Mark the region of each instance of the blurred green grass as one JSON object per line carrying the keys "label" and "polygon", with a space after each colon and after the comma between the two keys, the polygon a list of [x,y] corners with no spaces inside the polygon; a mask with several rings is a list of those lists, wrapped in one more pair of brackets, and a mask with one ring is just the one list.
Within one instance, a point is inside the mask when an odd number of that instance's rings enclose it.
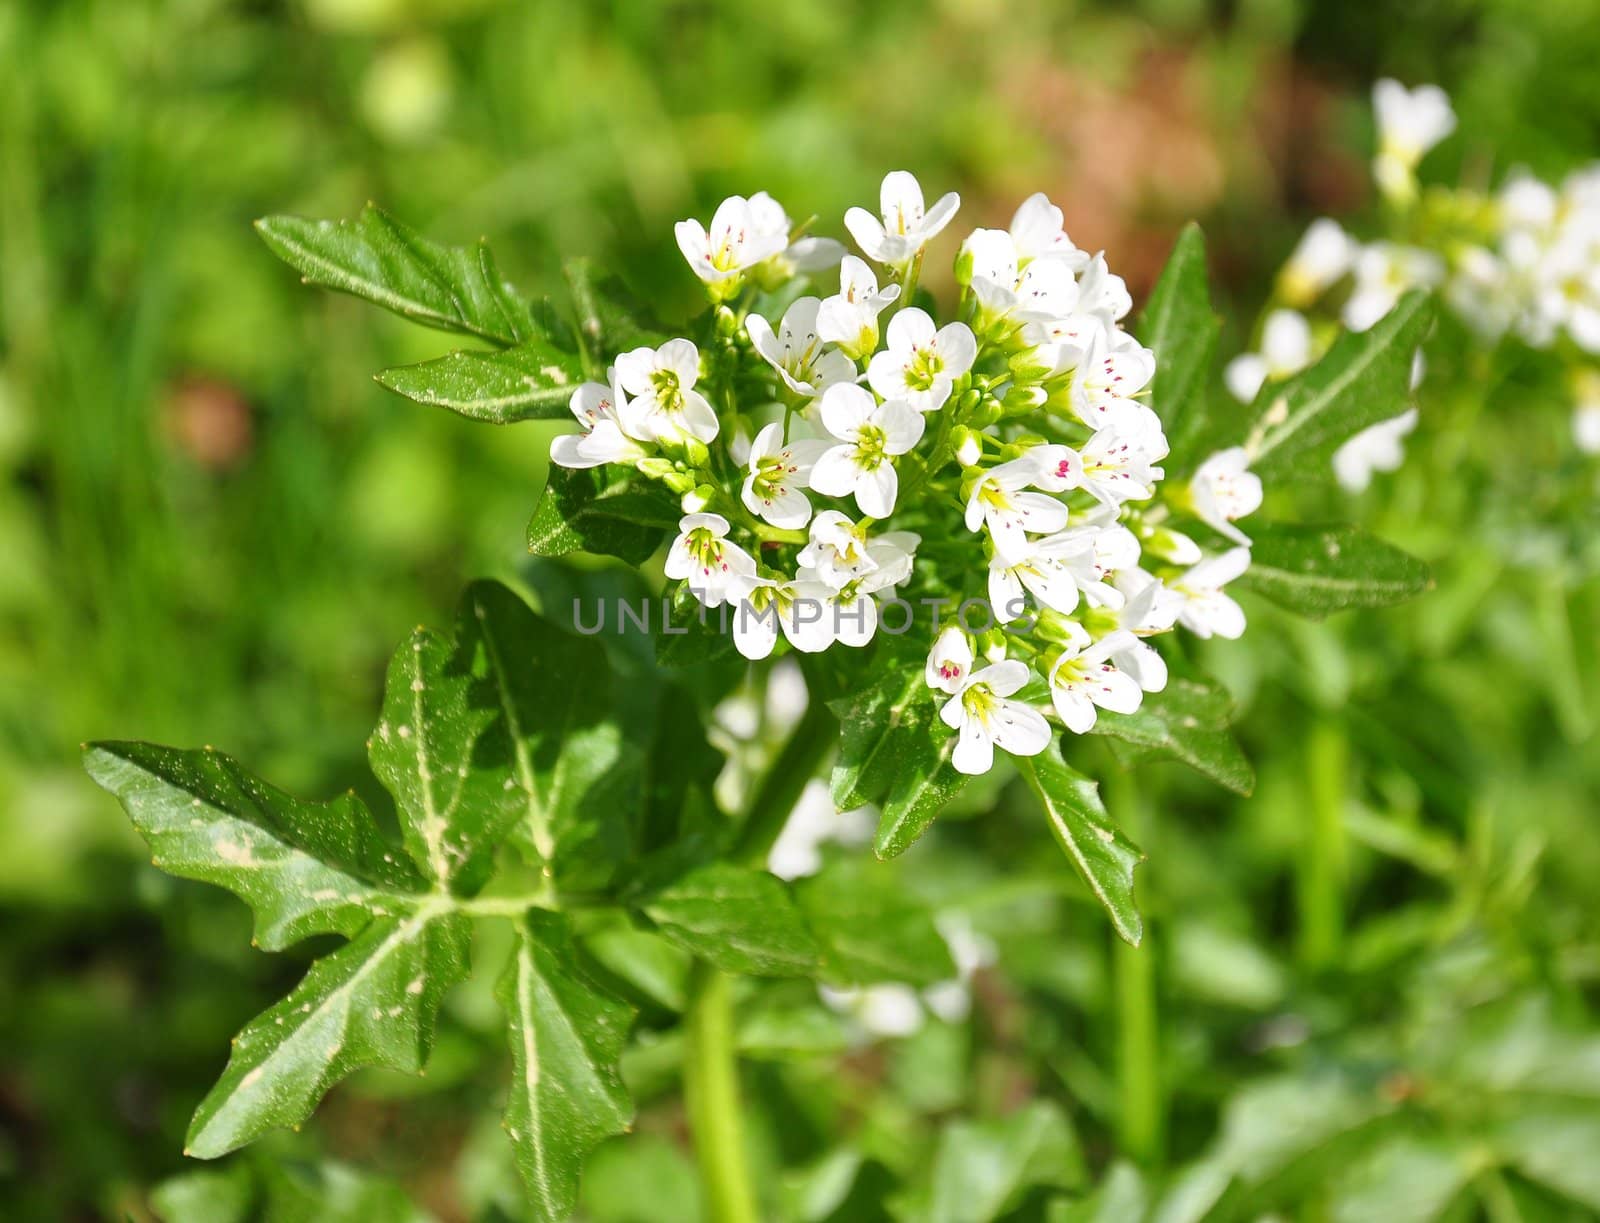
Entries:
{"label": "blurred green grass", "polygon": [[[1555,175],[1600,150],[1600,19],[1586,0],[1436,0],[1375,20],[1359,6],[1267,0],[1049,4],[1041,0],[896,0],[856,12],[826,3],[524,4],[487,0],[21,0],[0,8],[0,959],[0,1198],[17,1218],[77,1217],[137,1208],[143,1186],[177,1167],[183,1122],[234,1026],[296,967],[242,953],[244,923],[229,902],[147,871],[123,819],[76,769],[76,742],[99,736],[217,745],[303,793],[364,784],[361,754],[389,649],[416,622],[441,620],[467,577],[515,573],[544,466],[544,430],[490,430],[394,400],[369,380],[373,369],[441,352],[439,338],[298,285],[258,243],[248,223],[267,211],[350,216],[370,197],[441,240],[491,235],[507,275],[530,292],[550,283],[564,255],[593,254],[674,315],[696,297],[669,237],[673,219],[708,213],[721,195],[764,188],[828,230],[895,165],[965,196],[965,224],[1002,222],[1021,195],[1042,188],[1064,204],[1072,235],[1144,286],[1180,222],[1195,214],[1208,226],[1236,339],[1276,264],[1311,214],[1364,208],[1365,88],[1385,71],[1451,88],[1466,132],[1442,171],[1482,176],[1518,161]],[[1559,899],[1549,942],[1583,952],[1595,931],[1575,913],[1595,861],[1592,797],[1596,603],[1591,558],[1556,539],[1556,563],[1508,574],[1501,547],[1461,539],[1479,489],[1448,490],[1444,460],[1402,473],[1373,525],[1443,563],[1440,596],[1388,619],[1299,631],[1263,615],[1260,652],[1214,659],[1240,692],[1263,691],[1249,744],[1263,764],[1265,799],[1234,809],[1217,794],[1174,780],[1186,819],[1161,826],[1162,904],[1203,908],[1212,925],[1291,942],[1275,918],[1296,868],[1295,765],[1268,729],[1347,709],[1369,782],[1409,824],[1471,835],[1473,803],[1489,804],[1496,828],[1537,827]],[[1365,857],[1355,871],[1368,909],[1432,888]],[[1589,520],[1552,485],[1534,500],[1561,521]],[[1240,856],[1234,871],[1207,873],[1218,837]],[[1504,677],[1519,663],[1537,678],[1506,701]],[[1488,453],[1518,425],[1490,421],[1480,444]],[[379,1161],[403,1166],[404,1138]]]}

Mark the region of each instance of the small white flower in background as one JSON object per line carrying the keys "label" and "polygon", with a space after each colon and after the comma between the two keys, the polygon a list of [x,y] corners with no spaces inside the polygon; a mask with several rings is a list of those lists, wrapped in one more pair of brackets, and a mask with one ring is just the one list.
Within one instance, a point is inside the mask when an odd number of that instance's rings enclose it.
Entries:
{"label": "small white flower in background", "polygon": [[[679,248],[697,277],[708,285],[719,285],[732,280],[746,270],[782,252],[788,244],[787,217],[765,192],[750,200],[736,195],[724,200],[714,214],[709,230],[695,218],[676,222],[675,233]],[[773,207],[782,221],[782,230],[773,228]]]}
{"label": "small white flower in background", "polygon": [[989,469],[972,485],[965,512],[965,524],[970,531],[987,530],[998,556],[1013,562],[1023,560],[1028,550],[1027,533],[1053,534],[1067,525],[1068,509],[1063,503],[1043,493],[1028,491],[1046,471],[1031,453]]}
{"label": "small white flower in background", "polygon": [[824,1004],[837,1013],[849,1016],[860,1026],[861,1031],[867,1038],[890,1039],[908,1037],[920,1030],[925,1020],[920,998],[915,988],[904,983],[878,983],[862,987],[836,987],[818,984],[818,993]]}
{"label": "small white flower in background", "polygon": [[1600,370],[1583,369],[1574,377],[1575,405],[1572,426],[1575,443],[1582,452],[1589,454],[1600,454]]}
{"label": "small white flower in background", "polygon": [[754,560],[736,544],[726,539],[730,526],[726,519],[714,513],[696,513],[684,516],[679,523],[680,533],[671,546],[665,565],[665,576],[674,580],[686,579],[698,599],[708,607],[716,607],[725,602],[736,602],[742,595],[757,571]]}
{"label": "small white flower in background", "polygon": [[1310,364],[1313,354],[1313,340],[1309,322],[1299,311],[1278,308],[1269,315],[1263,325],[1259,352],[1245,353],[1234,358],[1225,369],[1224,380],[1229,392],[1242,403],[1252,403],[1268,380],[1277,381],[1300,372]]}
{"label": "small white flower in background", "polygon": [[718,418],[704,396],[694,389],[699,375],[698,348],[687,339],[671,339],[657,349],[640,347],[616,357],[617,384],[633,398],[618,407],[623,428],[630,436],[673,442],[691,436],[706,444],[716,438],[719,428]]}
{"label": "small white flower in background", "polygon": [[768,855],[767,870],[781,879],[790,880],[816,874],[822,867],[821,846],[831,842],[854,846],[870,842],[876,820],[871,808],[863,807],[841,812],[837,811],[825,781],[815,778],[806,784],[800,797]]}
{"label": "small white flower in background", "polygon": [[1375,83],[1373,96],[1378,132],[1378,151],[1374,161],[1374,177],[1383,193],[1397,200],[1407,200],[1415,194],[1415,169],[1424,155],[1455,130],[1456,118],[1447,95],[1436,85],[1422,85],[1411,91],[1395,80],[1384,78]]}
{"label": "small white flower in background", "polygon": [[881,219],[859,207],[849,208],[844,217],[845,226],[868,257],[879,263],[892,266],[903,266],[916,256],[952,219],[961,204],[955,192],[945,194],[930,208],[925,209],[922,189],[916,178],[907,171],[894,171],[885,176],[880,187]]}
{"label": "small white flower in background", "polygon": [[1249,457],[1244,447],[1232,447],[1214,453],[1201,464],[1190,481],[1189,494],[1195,513],[1201,520],[1238,544],[1249,545],[1249,540],[1232,522],[1248,515],[1260,507],[1263,497],[1262,484],[1258,476],[1249,471]]}
{"label": "small white flower in background", "polygon": [[849,382],[831,386],[821,397],[818,414],[825,429],[841,443],[824,451],[816,460],[810,476],[811,489],[832,496],[853,496],[862,513],[873,518],[885,518],[894,510],[899,481],[892,459],[911,450],[924,433],[924,417],[903,400],[891,399],[878,403],[870,392]]}
{"label": "small white flower in background", "polygon": [[589,468],[615,462],[630,462],[646,456],[647,451],[638,439],[631,438],[623,430],[618,406],[624,397],[615,382],[615,367],[607,371],[612,385],[585,382],[574,390],[569,403],[570,409],[583,429],[583,433],[562,435],[552,440],[550,452],[551,461],[565,468]]}
{"label": "small white flower in background", "polygon": [[1163,469],[1154,465],[1168,454],[1167,441],[1153,410],[1134,404],[1135,409],[1115,424],[1099,429],[1082,448],[1082,486],[1105,505],[1117,505],[1130,500],[1143,500],[1153,496],[1155,485],[1164,477]]}
{"label": "small white flower in background", "polygon": [[844,255],[839,264],[840,293],[822,300],[816,320],[817,332],[823,341],[833,343],[854,362],[875,352],[879,340],[878,315],[899,297],[902,287],[893,283],[880,291],[877,280],[867,263],[853,255]]}
{"label": "small white flower in background", "polygon": [[843,244],[833,239],[811,236],[798,238],[791,243],[788,238],[794,226],[785,209],[764,190],[750,197],[748,201],[756,247],[778,246],[769,261],[784,265],[778,269],[784,280],[796,273],[816,274],[835,266],[844,252]]}
{"label": "small white flower in background", "polygon": [[995,962],[998,950],[992,940],[974,930],[970,921],[960,913],[944,913],[935,918],[936,925],[950,952],[957,974],[954,979],[937,983],[924,989],[922,995],[924,1005],[935,1016],[948,1023],[960,1023],[966,1019],[971,1009],[971,980],[978,970]]}
{"label": "small white flower in background", "polygon": [[752,312],[746,320],[746,331],[757,353],[776,370],[789,390],[803,397],[816,397],[831,385],[853,381],[857,372],[854,363],[842,352],[826,346],[818,332],[819,298],[808,296],[794,301],[784,313],[777,334],[765,318]]}
{"label": "small white flower in background", "polygon": [[965,375],[971,368],[977,352],[976,340],[967,325],[955,321],[937,329],[929,314],[916,307],[904,307],[892,318],[887,329],[886,348],[872,357],[867,372],[868,383],[882,399],[904,399],[920,412],[937,411],[949,398],[955,379]]}
{"label": "small white flower in background", "polygon": [[1121,652],[1145,647],[1129,632],[1119,630],[1095,642],[1076,622],[1068,622],[1073,632],[1052,665],[1049,678],[1052,701],[1057,715],[1068,730],[1078,734],[1088,733],[1096,724],[1099,708],[1126,715],[1136,712],[1141,705],[1144,690],[1136,678],[1119,670],[1114,656]]}
{"label": "small white flower in background", "polygon": [[751,444],[748,462],[748,474],[742,487],[741,500],[750,511],[775,526],[786,529],[802,529],[811,518],[812,506],[804,491],[815,462],[828,447],[828,442],[812,439],[793,439],[785,444],[782,438],[782,426],[774,421],[763,428]]}
{"label": "small white flower in background", "polygon": [[1050,202],[1046,195],[1041,192],[1028,197],[1015,212],[1009,230],[1018,257],[1023,263],[1049,255],[1063,260],[1072,272],[1081,272],[1089,265],[1089,254],[1077,248],[1063,228],[1063,215],[1061,209]]}
{"label": "small white flower in background", "polygon": [[940,715],[945,724],[958,732],[958,741],[951,760],[957,771],[970,775],[986,774],[993,765],[995,746],[1018,756],[1034,756],[1048,747],[1052,737],[1048,724],[1036,708],[1010,698],[1028,682],[1027,666],[1013,659],[991,664],[970,674],[956,694],[942,707]]}
{"label": "small white flower in background", "polygon": [[1397,416],[1377,423],[1355,434],[1340,446],[1333,456],[1332,464],[1338,483],[1349,493],[1360,493],[1369,486],[1374,472],[1390,472],[1398,469],[1404,459],[1403,439],[1413,431],[1418,419],[1417,409],[1412,408]]}
{"label": "small white flower in background", "polygon": [[970,673],[974,660],[971,642],[965,632],[958,627],[950,626],[941,631],[930,653],[925,666],[925,679],[928,687],[952,695],[958,692]]}
{"label": "small white flower in background", "polygon": [[1355,286],[1342,311],[1343,323],[1352,331],[1366,331],[1392,309],[1404,292],[1412,288],[1433,288],[1443,283],[1447,267],[1438,255],[1420,248],[1384,242],[1376,242],[1364,246],[1357,255],[1354,265]]}
{"label": "small white flower in background", "polygon": [[1176,617],[1179,624],[1202,638],[1217,636],[1230,639],[1238,638],[1245,629],[1245,616],[1238,604],[1222,591],[1223,587],[1243,574],[1250,565],[1250,549],[1240,547],[1202,561],[1170,581],[1169,588],[1184,598]]}
{"label": "small white flower in background", "polygon": [[1335,220],[1320,217],[1310,225],[1279,274],[1279,291],[1284,300],[1297,307],[1307,306],[1348,273],[1352,267],[1359,245]]}

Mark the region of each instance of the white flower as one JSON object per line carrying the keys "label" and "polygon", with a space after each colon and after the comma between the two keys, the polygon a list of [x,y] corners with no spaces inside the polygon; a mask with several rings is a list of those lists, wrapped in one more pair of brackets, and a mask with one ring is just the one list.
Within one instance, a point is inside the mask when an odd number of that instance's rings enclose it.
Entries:
{"label": "white flower", "polygon": [[1173,627],[1185,598],[1153,575],[1135,565],[1117,572],[1114,581],[1117,589],[1124,597],[1124,603],[1116,615],[1119,626],[1139,635],[1165,632]]}
{"label": "white flower", "polygon": [[1353,331],[1365,331],[1391,310],[1405,291],[1414,287],[1433,288],[1444,280],[1446,268],[1441,257],[1423,249],[1384,242],[1367,244],[1357,255],[1354,266],[1355,286],[1343,309],[1342,320]]}
{"label": "white flower", "polygon": [[770,260],[785,280],[796,272],[814,274],[835,266],[844,252],[843,244],[833,239],[809,236],[788,241],[793,225],[785,210],[764,190],[750,197],[749,204],[755,247],[762,248],[777,246]]}
{"label": "white flower", "polygon": [[887,982],[858,987],[834,987],[818,983],[818,994],[829,1009],[853,1018],[868,1038],[901,1038],[913,1035],[923,1026],[925,1016],[916,989],[905,983]]}
{"label": "white flower", "polygon": [[913,532],[891,531],[869,538],[868,525],[854,523],[842,512],[829,510],[818,513],[811,523],[809,542],[797,557],[803,572],[812,571],[829,589],[838,590],[883,573],[884,577],[873,588],[903,583],[910,575],[915,550],[920,540]]}
{"label": "white flower", "polygon": [[1167,455],[1167,442],[1158,420],[1150,409],[1135,405],[1138,410],[1097,431],[1082,448],[1082,486],[1105,505],[1116,505],[1126,501],[1148,499],[1164,474],[1163,469],[1154,465]]}
{"label": "white flower", "polygon": [[752,312],[746,320],[746,329],[755,351],[774,368],[791,391],[800,396],[815,397],[829,386],[854,380],[857,372],[854,363],[841,351],[826,347],[818,332],[819,299],[810,295],[794,301],[784,313],[776,336],[766,318]]}
{"label": "white flower", "polygon": [[1027,666],[1013,659],[994,663],[972,673],[939,712],[942,720],[959,735],[951,760],[957,771],[970,775],[986,774],[993,764],[995,746],[1018,756],[1034,756],[1047,748],[1052,738],[1048,723],[1034,707],[1009,698],[1028,682]]}
{"label": "white flower", "polygon": [[748,474],[742,487],[741,500],[750,511],[775,526],[787,529],[803,528],[811,518],[812,504],[803,491],[817,458],[828,448],[823,440],[799,439],[783,442],[781,424],[774,422],[764,426],[751,445],[748,461]]}
{"label": "white flower", "polygon": [[930,208],[925,210],[922,190],[915,177],[906,171],[893,171],[883,179],[880,190],[881,220],[860,207],[853,207],[845,213],[845,226],[869,258],[886,265],[904,265],[920,252],[951,220],[960,206],[959,196],[953,192],[944,195]]}
{"label": "white flower", "polygon": [[777,215],[784,220],[780,229],[774,227],[771,209],[778,206],[764,192],[750,200],[737,196],[730,197],[721,203],[714,214],[709,231],[696,219],[676,222],[675,233],[679,248],[697,277],[707,285],[718,285],[730,280],[749,268],[783,251],[788,243],[787,219],[777,207]]}
{"label": "white flower", "polygon": [[1447,95],[1435,85],[1424,85],[1409,91],[1397,81],[1386,78],[1375,83],[1373,95],[1379,138],[1378,152],[1374,162],[1375,179],[1385,194],[1403,200],[1415,192],[1414,171],[1425,154],[1454,131],[1456,119]]}
{"label": "white flower", "polygon": [[1232,447],[1214,453],[1201,464],[1191,479],[1189,492],[1195,513],[1201,520],[1238,544],[1248,545],[1249,539],[1231,524],[1236,520],[1249,515],[1259,508],[1264,495],[1260,478],[1248,470],[1249,456],[1244,447]]}
{"label": "white flower", "polygon": [[1263,323],[1260,352],[1241,354],[1227,365],[1224,376],[1228,390],[1239,401],[1247,404],[1253,402],[1266,382],[1279,380],[1300,372],[1311,362],[1313,351],[1311,328],[1304,315],[1295,310],[1277,309]]}
{"label": "white flower", "polygon": [[957,321],[937,329],[928,313],[913,306],[901,309],[889,322],[886,348],[872,357],[867,370],[867,382],[882,399],[904,399],[920,412],[937,411],[948,400],[955,379],[969,372],[977,353],[976,341],[968,326]]}
{"label": "white flower", "polygon": [[925,681],[930,688],[953,695],[958,692],[971,672],[974,657],[971,642],[964,631],[953,625],[942,630],[931,650],[925,665]]}
{"label": "white flower", "polygon": [[1155,373],[1156,363],[1153,352],[1139,345],[1110,348],[1103,333],[1095,342],[1077,369],[1072,382],[1072,404],[1074,412],[1094,430],[1128,419],[1129,415],[1148,410],[1133,398],[1149,384]]}
{"label": "white flower", "polygon": [[820,847],[829,842],[855,845],[870,841],[875,820],[870,808],[863,807],[844,812],[837,811],[825,781],[814,779],[807,783],[767,857],[767,870],[781,879],[790,880],[814,874],[823,866]]}
{"label": "white flower", "polygon": [[840,293],[821,301],[816,322],[817,332],[823,341],[834,343],[853,360],[860,360],[876,350],[879,338],[878,316],[884,308],[899,298],[901,286],[893,284],[880,291],[877,281],[868,264],[854,255],[845,255],[839,263]]}
{"label": "white flower", "polygon": [[623,430],[619,410],[623,395],[615,383],[615,367],[607,372],[613,385],[586,382],[577,387],[570,398],[569,407],[583,429],[583,433],[558,436],[551,443],[550,456],[553,463],[566,468],[589,468],[615,462],[630,462],[646,456],[647,452],[638,439],[630,437]]}
{"label": "white flower", "polygon": [[1353,494],[1364,491],[1369,485],[1374,472],[1388,472],[1396,470],[1404,460],[1403,439],[1413,431],[1418,419],[1417,409],[1411,408],[1398,416],[1377,423],[1353,435],[1335,451],[1332,462],[1337,480],[1346,491]]}
{"label": "white flower", "polygon": [[924,432],[925,420],[908,402],[892,399],[879,404],[869,392],[849,382],[832,386],[823,394],[818,411],[824,428],[841,443],[823,452],[816,460],[810,476],[811,489],[832,496],[853,496],[862,513],[873,518],[886,518],[893,510],[899,486],[893,458],[911,450]]}
{"label": "white flower", "polygon": [[996,555],[1012,563],[1019,562],[1026,557],[1028,549],[1027,533],[1051,534],[1065,528],[1069,512],[1063,503],[1042,493],[1027,491],[1046,472],[1040,460],[1030,453],[987,470],[973,483],[965,511],[965,524],[970,531],[988,530]]}
{"label": "white flower", "polygon": [[1041,606],[1063,613],[1069,613],[1078,605],[1080,588],[1079,576],[1094,567],[1095,538],[1091,532],[1069,532],[1030,541],[1022,557],[1013,562],[997,554],[990,561],[988,588],[990,608],[997,622],[1003,624],[1022,618],[1025,610],[1024,589],[1032,594]]}
{"label": "white flower", "polygon": [[1308,306],[1327,289],[1349,272],[1359,247],[1356,241],[1336,222],[1328,218],[1320,218],[1310,225],[1279,274],[1280,293],[1285,300],[1298,307]]}
{"label": "white flower", "polygon": [[801,583],[808,583],[809,598],[801,613],[804,618],[816,617],[819,632],[829,645],[835,641],[850,647],[860,647],[870,643],[879,621],[876,593],[895,587],[910,576],[914,551],[921,539],[911,532],[889,532],[865,545],[868,563],[862,574],[837,589],[823,579],[817,569],[801,567],[799,578]]}
{"label": "white flower", "polygon": [[702,603],[711,608],[739,599],[756,573],[755,561],[736,544],[725,539],[731,524],[718,514],[702,512],[684,516],[680,522],[680,533],[671,546],[665,565],[665,575],[672,580],[688,579],[691,590]]}
{"label": "white flower", "polygon": [[1117,522],[1115,508],[1102,505],[1088,515],[1086,522],[1039,542],[1040,550],[1047,556],[1058,559],[1092,607],[1120,608],[1125,600],[1122,591],[1107,582],[1112,576],[1137,565],[1140,559],[1141,545],[1131,530]]}
{"label": "white flower", "polygon": [[1079,294],[1071,263],[1064,257],[1054,256],[1024,261],[1011,234],[1001,230],[977,229],[963,242],[962,263],[968,265],[969,284],[980,306],[980,327],[1006,318],[1018,322],[1042,322],[1074,313]]}
{"label": "white flower", "polygon": [[1239,547],[1196,564],[1172,581],[1169,588],[1184,598],[1177,612],[1177,622],[1198,636],[1208,638],[1214,635],[1231,639],[1239,637],[1245,628],[1244,612],[1221,588],[1245,572],[1251,562],[1248,548]]}
{"label": "white flower", "polygon": [[693,389],[700,373],[697,347],[687,339],[670,339],[658,349],[640,347],[616,357],[616,381],[632,398],[619,407],[623,428],[631,437],[679,442],[689,435],[707,444],[717,436],[719,424],[715,413],[703,395]]}
{"label": "white flower", "polygon": [[1096,723],[1098,708],[1129,715],[1137,710],[1142,702],[1143,689],[1136,678],[1119,670],[1114,655],[1142,645],[1131,633],[1119,630],[1094,643],[1080,625],[1070,621],[1071,637],[1053,663],[1049,677],[1052,701],[1057,715],[1068,730],[1078,734],[1088,733]]}
{"label": "white flower", "polygon": [[1100,315],[1108,325],[1124,317],[1132,308],[1132,299],[1122,278],[1110,272],[1103,254],[1099,253],[1091,259],[1079,279],[1079,312]]}
{"label": "white flower", "polygon": [[732,628],[735,646],[741,655],[753,661],[767,658],[775,647],[779,630],[796,650],[807,654],[825,651],[835,638],[825,614],[836,593],[814,578],[786,581],[752,577],[746,582],[734,610]]}
{"label": "white flower", "polygon": [[1081,271],[1088,265],[1090,256],[1076,247],[1064,230],[1062,211],[1041,192],[1028,197],[1019,207],[1013,217],[1009,231],[1019,260],[1023,263],[1048,255],[1063,260],[1073,272]]}
{"label": "white flower", "polygon": [[1600,371],[1590,368],[1581,369],[1573,378],[1575,402],[1572,424],[1574,440],[1579,449],[1585,453],[1594,454],[1600,453]]}

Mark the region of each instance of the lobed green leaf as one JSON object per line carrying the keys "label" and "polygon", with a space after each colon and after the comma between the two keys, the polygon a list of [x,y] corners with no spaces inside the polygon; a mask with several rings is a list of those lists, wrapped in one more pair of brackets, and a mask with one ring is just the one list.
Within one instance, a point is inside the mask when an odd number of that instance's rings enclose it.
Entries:
{"label": "lobed green leaf", "polygon": [[569,404],[575,387],[584,377],[579,357],[563,351],[544,338],[533,338],[513,348],[490,352],[455,352],[435,360],[383,370],[374,377],[381,385],[413,401],[448,409],[468,418],[495,424],[506,424],[529,419],[570,419]]}
{"label": "lobed green leaf", "polygon": [[1428,567],[1419,559],[1350,525],[1252,524],[1252,562],[1239,584],[1291,610],[1315,619],[1344,609],[1381,607],[1403,602],[1429,589],[1433,583]]}
{"label": "lobed green leaf", "polygon": [[1142,939],[1142,922],[1134,898],[1134,870],[1143,859],[1143,853],[1114,826],[1099,796],[1097,783],[1071,769],[1060,756],[1059,742],[1036,756],[1018,758],[1017,765],[1043,807],[1052,830],[1069,859],[1107,913],[1118,935],[1134,946]]}
{"label": "lobed green leaf", "polygon": [[681,518],[681,507],[667,494],[652,484],[642,491],[631,487],[629,481],[609,478],[603,469],[574,470],[551,465],[542,496],[528,527],[528,550],[538,556],[557,557],[578,552],[614,556],[634,566],[651,557]]}
{"label": "lobed green leaf", "polygon": [[830,864],[826,869],[795,884],[795,894],[809,925],[823,948],[823,969],[830,979],[856,984],[890,982],[929,985],[956,977],[956,967],[926,903],[898,884],[883,864],[869,859],[855,858]]}
{"label": "lobed green leaf", "polygon": [[621,1079],[618,1062],[633,1019],[633,1008],[595,987],[578,966],[567,919],[557,913],[531,912],[520,927],[517,950],[496,991],[508,1022],[514,1072],[504,1115],[518,1170],[526,1188],[533,1218],[552,1223],[569,1218],[575,1206],[580,1175],[587,1152],[609,1137],[627,1131],[633,1118],[633,1103]]}
{"label": "lobed green leaf", "polygon": [[312,934],[354,935],[379,911],[393,911],[403,895],[423,890],[426,885],[382,836],[368,811],[352,793],[323,804],[299,801],[261,781],[228,756],[212,751],[186,751],[133,742],[105,742],[88,745],[84,753],[85,767],[94,780],[117,797],[153,853],[153,863],[168,873],[225,887],[245,901],[255,914],[255,942],[269,950],[280,950]]}
{"label": "lobed green leaf", "polygon": [[481,242],[472,248],[448,247],[422,237],[370,203],[354,221],[313,220],[283,215],[259,219],[255,225],[266,244],[308,282],[357,296],[426,326],[473,335],[502,346],[518,344],[533,337],[530,313],[500,278],[488,247]]}
{"label": "lobed green leaf", "polygon": [[653,896],[642,907],[667,939],[726,971],[761,976],[812,976],[818,972],[822,952],[784,883],[768,873],[724,863],[715,863],[695,870]]}
{"label": "lobed green leaf", "polygon": [[1162,692],[1146,694],[1137,712],[1126,715],[1101,712],[1091,733],[1105,736],[1138,750],[1123,755],[1134,758],[1165,757],[1180,761],[1235,793],[1246,796],[1254,791],[1255,772],[1228,727],[1232,701],[1224,690],[1202,677],[1173,675]]}
{"label": "lobed green leaf", "polygon": [[466,975],[470,922],[458,913],[425,904],[408,915],[377,918],[354,940],[315,963],[292,994],[257,1017],[237,1036],[226,1071],[198,1107],[190,1127],[186,1152],[200,1158],[216,1158],[274,1129],[303,1123],[329,1088],[358,1068],[374,1065],[411,1073],[420,1072],[430,1047],[439,1004],[447,990]]}

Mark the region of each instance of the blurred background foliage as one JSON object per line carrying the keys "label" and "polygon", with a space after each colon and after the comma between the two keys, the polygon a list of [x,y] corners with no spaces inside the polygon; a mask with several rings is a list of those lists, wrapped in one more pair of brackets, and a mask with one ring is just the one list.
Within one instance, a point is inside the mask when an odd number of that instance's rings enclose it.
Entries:
{"label": "blurred background foliage", "polygon": [[[963,195],[962,225],[1002,223],[1021,196],[1041,188],[1064,207],[1073,238],[1146,290],[1183,219],[1206,226],[1232,351],[1243,345],[1273,271],[1312,215],[1367,216],[1368,85],[1379,75],[1440,82],[1455,98],[1462,132],[1429,162],[1431,174],[1489,183],[1517,163],[1553,178],[1600,153],[1600,8],[1591,0],[1437,0],[1385,8],[1323,0],[1150,0],[1113,4],[1016,0],[538,3],[486,0],[13,0],[0,10],[0,1208],[17,1219],[151,1218],[150,1187],[180,1169],[183,1125],[241,1021],[289,985],[316,947],[270,959],[251,952],[241,905],[147,869],[119,810],[78,771],[76,743],[97,736],[218,745],[297,793],[367,786],[361,755],[389,650],[417,621],[443,622],[468,577],[523,573],[522,529],[542,481],[547,430],[491,430],[389,398],[370,371],[441,352],[439,338],[294,282],[249,229],[263,212],[350,216],[369,198],[441,241],[492,235],[505,274],[529,292],[551,284],[563,256],[590,253],[674,315],[697,299],[671,240],[671,222],[762,187],[827,232],[895,166]],[[1205,652],[1248,709],[1242,734],[1262,776],[1256,798],[1240,802],[1163,766],[1119,804],[1151,858],[1141,884],[1153,934],[1134,971],[1069,883],[1031,812],[1011,804],[949,825],[905,866],[917,885],[953,897],[1003,940],[1000,962],[979,976],[974,1022],[853,1055],[843,1076],[802,1060],[756,1068],[767,1161],[829,1218],[874,1218],[877,1201],[925,1163],[949,1114],[1003,1115],[1034,1095],[1062,1103],[1094,1180],[1119,1156],[1159,1172],[1224,1167],[1234,1181],[1216,1211],[1285,1207],[1306,1218],[1430,1218],[1381,1194],[1432,1185],[1440,1210],[1467,1181],[1508,1220],[1600,1214],[1596,1000],[1600,950],[1592,881],[1600,875],[1595,470],[1564,444],[1567,407],[1534,362],[1487,391],[1462,337],[1445,336],[1448,396],[1427,398],[1410,463],[1359,501],[1368,526],[1435,561],[1440,588],[1415,606],[1306,628],[1258,606],[1249,638]],[[322,1154],[401,1179],[412,1200],[445,1219],[517,1210],[491,1111],[498,1059],[485,984],[455,1001],[424,1084],[367,1074],[336,1092],[313,1126],[181,1193],[221,1193],[195,1219],[259,1192],[283,1218],[407,1216],[346,1166],[294,1171]],[[668,1096],[644,1111],[640,1138],[599,1152],[584,1193],[596,1221],[696,1217],[676,1108]],[[1343,1132],[1398,1133],[1336,1185],[1325,1180]],[[643,1099],[672,1073],[668,1055],[632,1069]],[[1550,1174],[1551,1134],[1574,1156]],[[1140,1188],[1124,1168],[1105,1191]]]}

